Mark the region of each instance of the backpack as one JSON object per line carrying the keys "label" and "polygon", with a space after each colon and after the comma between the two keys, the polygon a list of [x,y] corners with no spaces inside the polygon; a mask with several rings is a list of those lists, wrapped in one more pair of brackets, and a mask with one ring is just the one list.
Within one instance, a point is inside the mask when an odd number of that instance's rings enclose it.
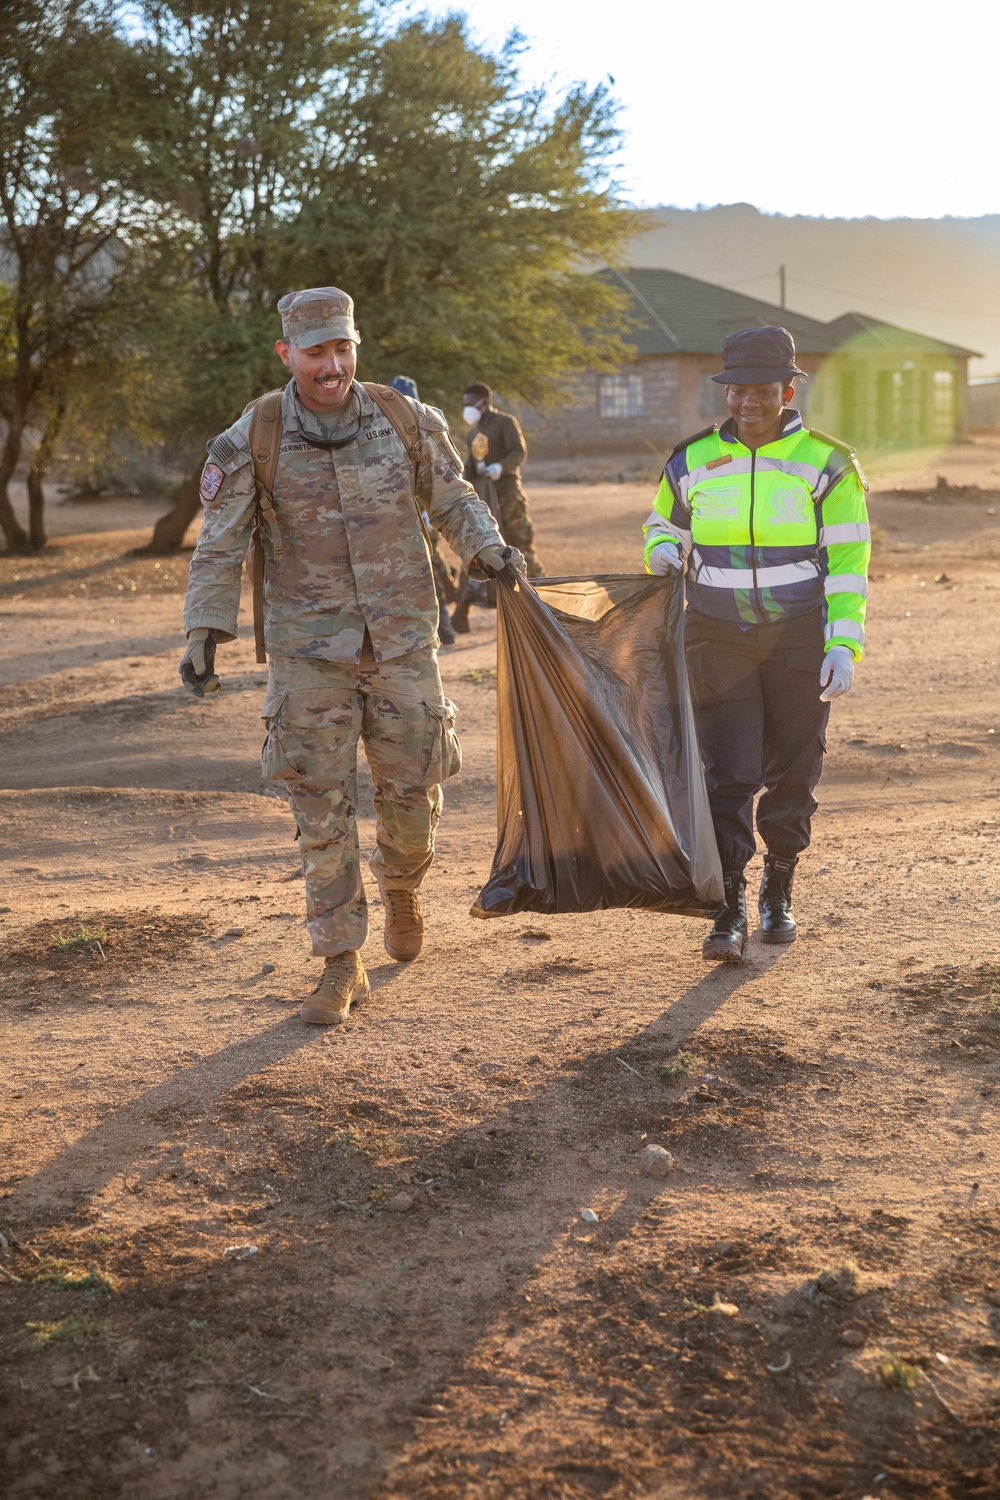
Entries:
{"label": "backpack", "polygon": [[[273,488],[280,454],[282,389],[277,389],[251,402],[252,418],[249,433],[249,446],[254,473],[256,505],[248,559],[253,588],[253,619],[257,663],[264,664],[267,659],[264,637],[264,584],[265,564],[261,529],[267,525],[276,562],[281,558],[283,548],[278,520],[273,503]],[[414,504],[429,553],[433,551],[433,544],[424,515],[422,500],[430,498],[430,462],[424,448],[417,418],[410,401],[390,387],[366,382],[363,387],[401,438],[414,471]]]}

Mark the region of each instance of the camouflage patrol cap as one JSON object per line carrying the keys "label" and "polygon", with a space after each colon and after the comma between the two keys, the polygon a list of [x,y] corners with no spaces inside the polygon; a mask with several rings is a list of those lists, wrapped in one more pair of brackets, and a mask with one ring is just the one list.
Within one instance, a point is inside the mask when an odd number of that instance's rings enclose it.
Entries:
{"label": "camouflage patrol cap", "polygon": [[320,287],[291,292],[282,297],[276,305],[282,319],[284,341],[299,348],[306,348],[331,340],[347,339],[360,344],[360,337],[354,322],[354,306],[352,298],[345,292],[335,287]]}

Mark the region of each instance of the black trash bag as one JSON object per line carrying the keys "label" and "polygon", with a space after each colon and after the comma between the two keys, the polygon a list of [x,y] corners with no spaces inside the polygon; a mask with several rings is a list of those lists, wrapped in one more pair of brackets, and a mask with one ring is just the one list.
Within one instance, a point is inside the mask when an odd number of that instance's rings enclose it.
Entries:
{"label": "black trash bag", "polygon": [[702,917],[723,903],[722,876],[692,713],[683,656],[683,588],[681,576],[620,575],[528,582],[509,567],[498,578],[498,841],[491,874],[472,909],[473,916],[492,917],[527,911],[553,914],[628,906]]}

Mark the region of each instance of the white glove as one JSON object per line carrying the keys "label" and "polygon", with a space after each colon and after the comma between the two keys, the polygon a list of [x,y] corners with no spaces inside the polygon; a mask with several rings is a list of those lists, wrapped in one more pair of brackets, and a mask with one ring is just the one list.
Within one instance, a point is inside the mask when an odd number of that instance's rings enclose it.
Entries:
{"label": "white glove", "polygon": [[485,469],[485,473],[488,478],[495,482],[501,478],[503,472],[501,463],[491,463]]}
{"label": "white glove", "polygon": [[656,545],[649,554],[647,566],[654,575],[665,576],[672,570],[683,570],[683,559],[674,543],[669,541],[665,541]]}
{"label": "white glove", "polygon": [[825,654],[820,673],[820,685],[823,690],[820,695],[821,701],[830,701],[849,692],[853,685],[855,669],[855,660],[853,652],[845,646],[831,646]]}
{"label": "white glove", "polygon": [[494,574],[502,573],[508,561],[514,569],[522,575],[526,575],[526,561],[518,549],[508,546],[490,545],[477,554],[475,561],[482,569]]}

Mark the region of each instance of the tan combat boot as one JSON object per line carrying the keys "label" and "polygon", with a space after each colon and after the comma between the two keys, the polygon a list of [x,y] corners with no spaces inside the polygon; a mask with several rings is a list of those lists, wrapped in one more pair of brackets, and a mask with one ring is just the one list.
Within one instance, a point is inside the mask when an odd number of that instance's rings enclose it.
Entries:
{"label": "tan combat boot", "polygon": [[351,951],[327,959],[322,977],[311,997],[300,1009],[300,1018],[306,1023],[316,1025],[340,1025],[346,1022],[353,1002],[361,1002],[369,998],[371,988],[359,953]]}
{"label": "tan combat boot", "polygon": [[385,928],[384,939],[386,950],[392,958],[400,962],[412,961],[420,954],[423,942],[424,923],[417,890],[389,890],[379,887],[385,907]]}

